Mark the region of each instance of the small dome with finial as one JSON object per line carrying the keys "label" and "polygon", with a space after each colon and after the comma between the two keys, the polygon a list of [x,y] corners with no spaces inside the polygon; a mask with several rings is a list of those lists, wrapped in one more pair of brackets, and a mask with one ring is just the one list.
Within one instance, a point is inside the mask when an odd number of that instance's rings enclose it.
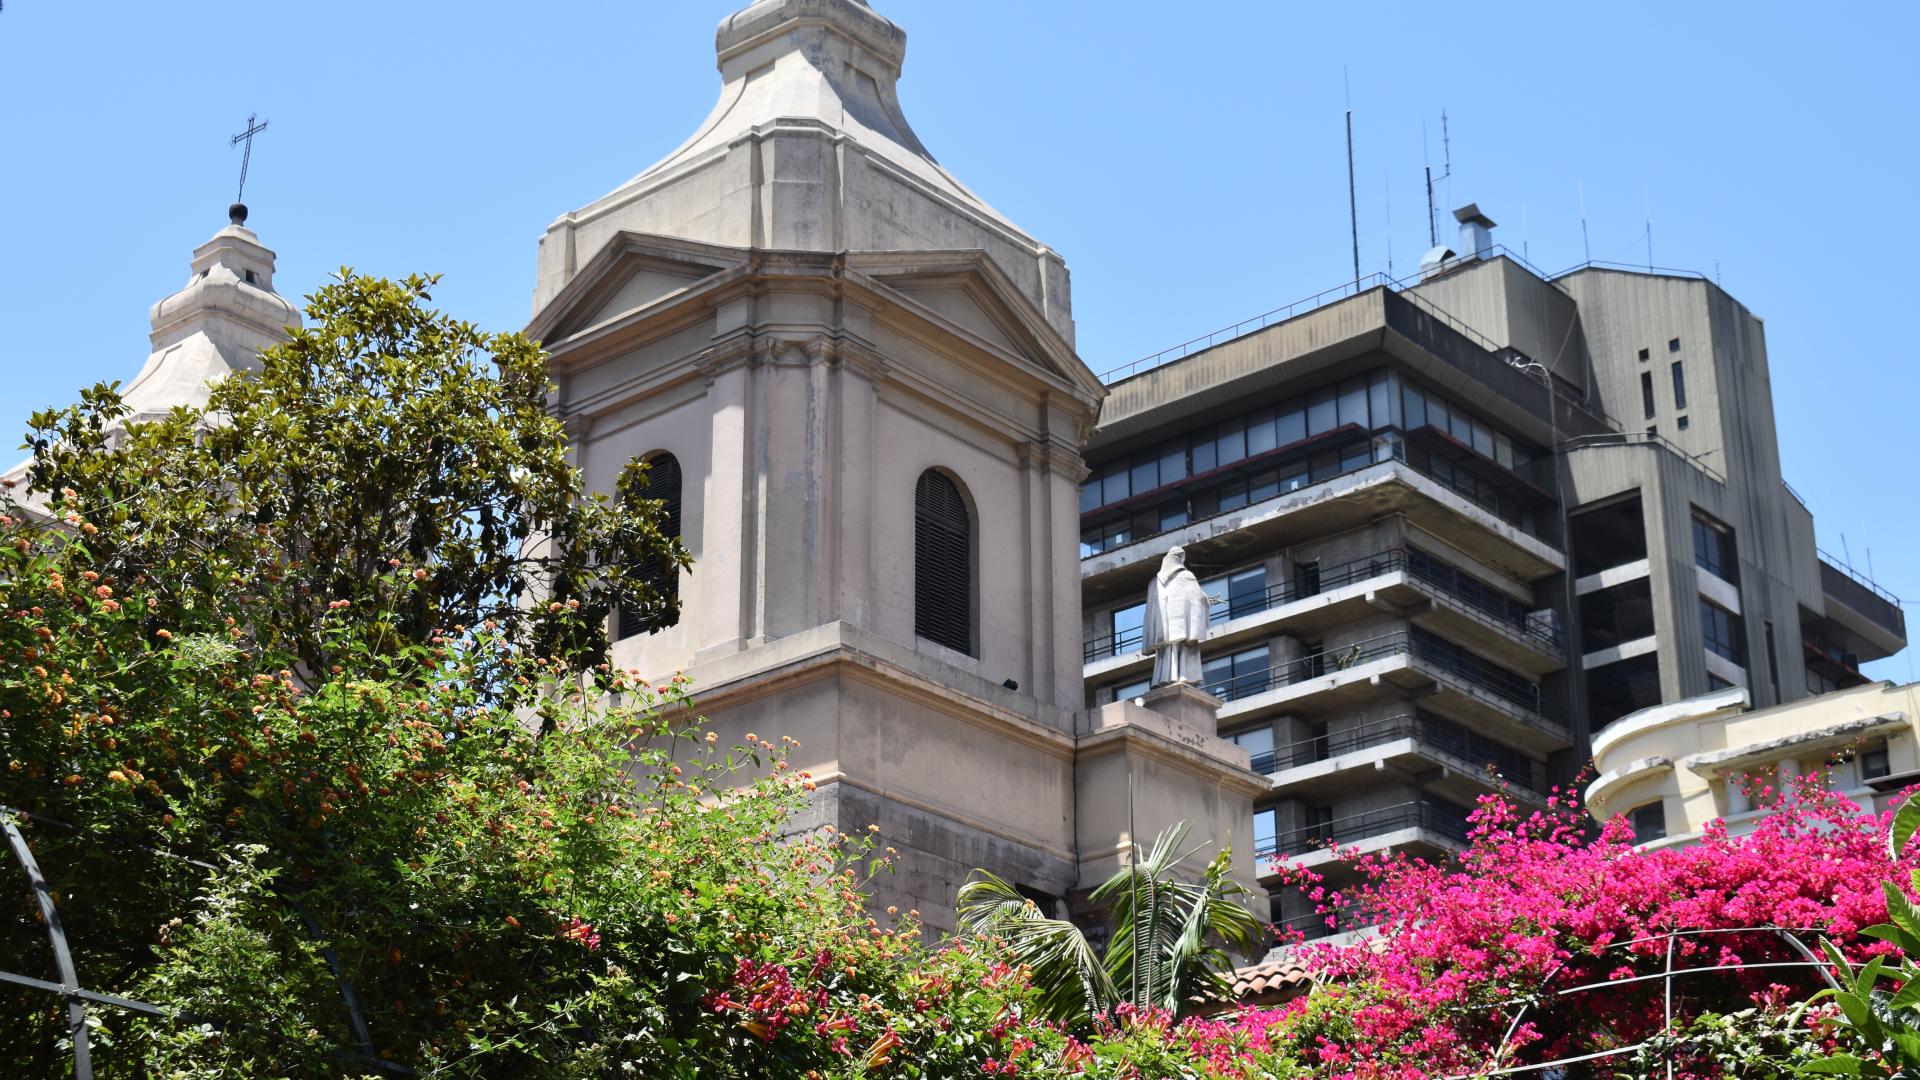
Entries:
{"label": "small dome with finial", "polygon": [[230,205],[228,213],[231,224],[243,227],[248,217],[248,208],[244,203],[236,202]]}

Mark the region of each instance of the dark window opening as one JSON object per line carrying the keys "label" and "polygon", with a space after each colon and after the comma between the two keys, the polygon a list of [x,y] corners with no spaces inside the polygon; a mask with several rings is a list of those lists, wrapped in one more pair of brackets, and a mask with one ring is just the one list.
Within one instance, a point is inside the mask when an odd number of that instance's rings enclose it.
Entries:
{"label": "dark window opening", "polygon": [[244,279],[247,284],[257,284],[256,271],[249,269],[244,271]]}
{"label": "dark window opening", "polygon": [[1683,415],[1677,418],[1676,425],[1679,430],[1687,430],[1690,426],[1689,417]]}
{"label": "dark window opening", "polygon": [[[663,502],[664,520],[661,530],[667,538],[678,539],[682,534],[683,472],[673,454],[663,453],[647,460],[648,471],[644,497]],[[680,567],[663,559],[637,576],[652,592],[670,605],[668,613],[656,630],[678,624]],[[649,630],[639,610],[632,605],[621,604],[616,615],[616,640],[624,640]]]}
{"label": "dark window opening", "polygon": [[1772,689],[1774,703],[1781,702],[1778,662],[1774,625],[1769,621],[1764,624],[1764,634],[1770,684]]}
{"label": "dark window opening", "polygon": [[1612,567],[1628,564],[1647,557],[1646,539],[1640,498],[1637,494],[1632,497],[1594,509],[1578,512],[1572,518],[1572,543],[1576,577],[1585,577]]}
{"label": "dark window opening", "polygon": [[1740,617],[1702,597],[1700,601],[1704,645],[1708,650],[1737,664],[1744,665],[1746,661],[1743,629]]}
{"label": "dark window opening", "polygon": [[1668,348],[1670,353],[1676,353],[1680,351],[1681,343],[1677,337],[1668,341]]}
{"label": "dark window opening", "polygon": [[1642,844],[1665,838],[1667,834],[1666,827],[1666,819],[1663,802],[1653,802],[1634,809],[1630,817],[1635,843]]}
{"label": "dark window opening", "polygon": [[1063,898],[1033,886],[1022,883],[1014,885],[1016,892],[1035,905],[1040,915],[1046,918],[1056,918]]}
{"label": "dark window opening", "polygon": [[1731,688],[1735,685],[1727,680],[1709,672],[1708,679],[1708,684],[1709,692],[1715,692]]}
{"label": "dark window opening", "polygon": [[1645,418],[1652,419],[1656,414],[1653,378],[1650,372],[1642,372],[1641,377],[1641,390],[1643,401],[1643,413]]}
{"label": "dark window opening", "polygon": [[1696,511],[1692,518],[1692,533],[1696,564],[1724,581],[1734,584],[1738,583],[1738,566],[1734,538],[1731,530]]}
{"label": "dark window opening", "polygon": [[1578,600],[1582,648],[1589,652],[1613,648],[1622,644],[1651,636],[1655,633],[1654,613],[1650,578],[1643,577],[1635,580],[1581,595]]}
{"label": "dark window opening", "polygon": [[918,636],[963,653],[973,653],[972,523],[966,504],[955,482],[940,471],[930,469],[922,473],[916,488],[915,540],[915,629]]}
{"label": "dark window opening", "polygon": [[1671,365],[1675,409],[1687,409],[1687,392],[1684,371],[1683,362],[1676,361]]}
{"label": "dark window opening", "polygon": [[1591,730],[1597,732],[1626,715],[1660,703],[1661,699],[1658,653],[1648,653],[1593,669],[1587,674],[1588,684]]}
{"label": "dark window opening", "polygon": [[1890,749],[1883,743],[1878,746],[1863,750],[1859,757],[1859,768],[1860,776],[1863,781],[1881,778],[1891,775]]}
{"label": "dark window opening", "polygon": [[1650,360],[1650,349],[1643,348],[1638,351],[1638,360],[1644,362]]}
{"label": "dark window opening", "polygon": [[1320,590],[1320,565],[1317,560],[1312,562],[1296,563],[1294,569],[1294,591],[1298,597],[1306,597],[1318,594]]}

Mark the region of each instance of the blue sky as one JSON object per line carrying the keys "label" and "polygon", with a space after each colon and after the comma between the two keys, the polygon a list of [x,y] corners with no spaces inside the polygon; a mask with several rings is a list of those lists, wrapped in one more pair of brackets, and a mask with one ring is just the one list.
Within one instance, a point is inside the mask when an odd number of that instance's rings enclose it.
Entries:
{"label": "blue sky", "polygon": [[[920,137],[963,182],[1069,259],[1082,356],[1099,371],[1339,283],[1350,274],[1342,108],[1354,108],[1363,270],[1411,271],[1428,242],[1421,165],[1442,166],[1440,110],[1449,116],[1453,177],[1439,191],[1440,213],[1472,200],[1501,223],[1495,237],[1551,271],[1582,261],[1581,190],[1595,259],[1645,260],[1644,220],[1650,211],[1655,263],[1709,273],[1766,320],[1785,475],[1814,507],[1823,548],[1849,553],[1895,593],[1920,597],[1916,502],[1905,482],[1919,373],[1901,325],[1910,287],[1897,276],[1920,249],[1912,43],[1920,33],[1920,5],[1656,4],[1311,4],[874,0],[910,34],[901,98]],[[132,376],[147,353],[147,306],[185,283],[190,250],[224,223],[240,160],[226,140],[255,111],[272,125],[256,145],[247,194],[254,228],[279,255],[278,291],[299,297],[341,264],[383,274],[442,271],[441,305],[490,328],[526,323],[538,235],[553,218],[610,190],[679,144],[714,101],[713,26],[737,0],[591,0],[303,3],[7,0],[0,27],[0,443],[10,447],[32,408],[70,401],[81,384]],[[1876,666],[1881,676],[1908,678],[1905,657]]]}

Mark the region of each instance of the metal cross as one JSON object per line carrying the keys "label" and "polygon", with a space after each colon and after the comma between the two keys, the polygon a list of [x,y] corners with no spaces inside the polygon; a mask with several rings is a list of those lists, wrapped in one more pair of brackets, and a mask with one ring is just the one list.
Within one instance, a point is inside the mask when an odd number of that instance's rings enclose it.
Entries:
{"label": "metal cross", "polygon": [[230,145],[244,145],[243,159],[236,202],[243,202],[244,186],[250,162],[251,143],[254,135],[265,130],[269,123],[265,121],[256,122],[257,114],[250,114],[247,123],[247,129],[231,138]]}

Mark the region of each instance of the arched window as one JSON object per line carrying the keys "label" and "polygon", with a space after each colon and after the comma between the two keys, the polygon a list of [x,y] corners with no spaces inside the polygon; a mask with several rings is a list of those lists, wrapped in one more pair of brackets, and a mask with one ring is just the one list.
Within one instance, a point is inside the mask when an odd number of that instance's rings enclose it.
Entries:
{"label": "arched window", "polygon": [[[681,535],[683,474],[677,459],[671,453],[662,453],[647,459],[648,481],[644,496],[664,502],[665,520],[662,530],[667,537],[678,539]],[[679,567],[665,560],[654,566],[643,569],[641,577],[656,593],[672,603],[678,601]],[[616,638],[622,640],[649,630],[638,611],[623,605],[616,618]],[[678,623],[676,614],[662,628]]]}
{"label": "arched window", "polygon": [[973,654],[973,579],[972,524],[966,503],[957,484],[944,473],[930,469],[921,474],[916,489],[915,532],[915,632],[919,636],[964,653]]}

